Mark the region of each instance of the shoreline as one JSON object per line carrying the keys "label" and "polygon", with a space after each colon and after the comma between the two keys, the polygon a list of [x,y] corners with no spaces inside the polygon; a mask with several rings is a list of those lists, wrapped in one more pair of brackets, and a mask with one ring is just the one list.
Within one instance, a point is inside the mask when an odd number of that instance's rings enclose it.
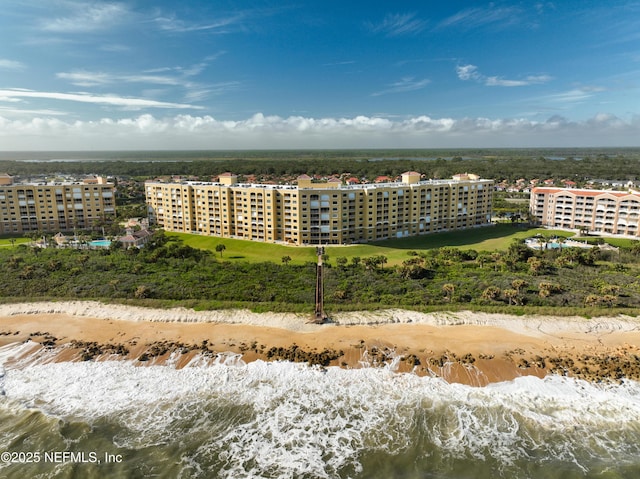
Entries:
{"label": "shoreline", "polygon": [[342,368],[389,367],[399,372],[412,372],[419,375],[441,377],[447,381],[480,386],[528,375],[562,374],[592,381],[640,380],[640,319],[625,316],[596,318],[517,316],[471,312],[447,312],[425,313],[395,309],[370,312],[346,312],[335,315],[332,323],[314,324],[308,322],[308,316],[294,313],[255,313],[245,310],[194,311],[184,308],[158,309],[85,301],[8,303],[0,306],[0,346],[32,340],[35,344],[25,355],[32,355],[40,348],[38,361],[45,361],[132,360],[142,365],[171,363],[178,367],[184,367],[197,356],[212,362],[226,356],[240,358],[244,362],[281,359]]}

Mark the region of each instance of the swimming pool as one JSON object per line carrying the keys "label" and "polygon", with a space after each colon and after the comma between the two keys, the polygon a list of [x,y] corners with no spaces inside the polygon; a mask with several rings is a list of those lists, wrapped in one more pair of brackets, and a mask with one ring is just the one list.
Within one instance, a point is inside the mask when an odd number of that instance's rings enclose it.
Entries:
{"label": "swimming pool", "polygon": [[542,242],[537,238],[529,238],[525,240],[525,244],[529,247],[536,250],[552,249],[569,248],[577,247],[587,249],[595,247],[589,244],[577,241],[566,239],[561,243],[554,239],[546,242],[542,241]]}
{"label": "swimming pool", "polygon": [[557,249],[570,247],[571,246],[559,242],[555,240],[548,241],[544,242],[545,241],[540,241],[536,238],[530,238],[525,240],[525,244],[529,247],[533,249],[539,250],[550,249]]}
{"label": "swimming pool", "polygon": [[110,247],[110,246],[112,242],[109,240],[94,240],[90,242],[89,243],[90,247],[99,247],[106,248]]}

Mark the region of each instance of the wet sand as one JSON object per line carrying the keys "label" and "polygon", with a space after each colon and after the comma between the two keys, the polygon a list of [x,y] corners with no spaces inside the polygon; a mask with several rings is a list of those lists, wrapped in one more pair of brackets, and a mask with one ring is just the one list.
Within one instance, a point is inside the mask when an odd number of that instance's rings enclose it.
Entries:
{"label": "wet sand", "polygon": [[480,386],[525,375],[563,374],[595,381],[629,379],[640,380],[640,321],[635,318],[555,318],[521,317],[466,312],[428,314],[397,310],[341,314],[328,324],[310,324],[305,316],[273,313],[256,314],[245,311],[196,312],[187,310],[156,310],[92,302],[28,303],[17,305],[0,305],[0,346],[17,342],[34,341],[33,351],[46,350],[50,361],[124,359],[137,360],[142,364],[163,364],[172,354],[180,368],[198,354],[213,358],[222,352],[242,355],[242,361],[287,359],[326,366],[358,367],[393,367],[396,371],[439,376],[449,381]]}

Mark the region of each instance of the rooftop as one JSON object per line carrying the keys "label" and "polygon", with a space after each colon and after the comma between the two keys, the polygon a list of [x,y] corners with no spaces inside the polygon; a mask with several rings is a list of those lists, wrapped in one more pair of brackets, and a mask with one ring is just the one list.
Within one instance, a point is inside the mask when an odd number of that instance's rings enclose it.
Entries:
{"label": "rooftop", "polygon": [[536,187],[532,189],[532,193],[547,193],[558,194],[560,193],[575,196],[593,197],[608,194],[617,197],[622,197],[631,195],[639,197],[640,193],[632,191],[601,190],[565,188],[541,187]]}
{"label": "rooftop", "polygon": [[[350,190],[377,189],[387,187],[391,188],[404,187],[412,187],[416,185],[445,185],[459,183],[466,183],[470,181],[487,183],[493,181],[488,179],[480,179],[474,180],[455,178],[447,179],[434,179],[424,180],[411,184],[400,181],[388,181],[377,183],[349,184],[342,184],[336,187],[335,180],[331,182],[331,189]],[[307,186],[303,186],[283,184],[272,184],[238,183],[231,186],[243,188],[282,189],[296,190],[311,189],[324,189],[324,186],[329,184],[329,181],[325,182],[311,183]],[[167,182],[156,180],[149,180],[144,184],[157,184],[168,185],[175,184],[189,186],[216,186],[227,187],[231,185],[218,182],[207,182],[183,180],[172,182]]]}
{"label": "rooftop", "polygon": [[42,180],[35,180],[31,179],[15,181],[15,177],[7,176],[0,177],[3,179],[10,178],[12,181],[4,181],[0,182],[0,186],[8,186],[12,187],[19,186],[59,186],[82,185],[104,185],[113,186],[113,184],[108,182],[106,178],[102,177],[67,178],[63,178],[58,180],[51,180],[43,178]]}

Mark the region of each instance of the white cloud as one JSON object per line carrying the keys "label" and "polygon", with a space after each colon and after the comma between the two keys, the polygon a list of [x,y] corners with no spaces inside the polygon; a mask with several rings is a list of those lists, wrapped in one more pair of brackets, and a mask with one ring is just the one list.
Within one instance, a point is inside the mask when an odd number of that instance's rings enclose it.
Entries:
{"label": "white cloud", "polygon": [[352,65],[356,63],[356,62],[352,60],[347,60],[349,61],[343,61],[328,63],[323,64],[322,66],[335,66]]}
{"label": "white cloud", "polygon": [[[214,60],[225,52],[206,57],[205,61],[187,66],[164,67],[147,70],[140,73],[129,74],[125,73],[111,73],[96,71],[79,70],[56,73],[56,77],[67,81],[76,86],[87,88],[99,86],[116,85],[124,83],[140,83],[150,85],[160,85],[166,87],[177,87],[185,90],[184,95],[185,101],[200,101],[209,96],[222,94],[239,87],[239,82],[224,82],[209,84],[197,82],[191,79],[198,75],[209,66],[209,62]],[[145,91],[153,91],[150,87]]]}
{"label": "white cloud", "polygon": [[413,35],[422,31],[426,26],[426,22],[416,17],[415,13],[408,13],[404,14],[390,14],[386,15],[383,21],[376,24],[368,22],[365,25],[367,29],[374,33],[381,33],[389,37],[407,35]]}
{"label": "white cloud", "polygon": [[580,103],[594,96],[595,93],[604,89],[599,88],[577,88],[559,93],[547,95],[540,99],[555,103],[561,103],[565,104],[572,103]]}
{"label": "white cloud", "polygon": [[61,72],[56,74],[56,77],[67,80],[72,84],[78,86],[86,87],[122,83],[149,83],[163,85],[179,85],[183,82],[180,78],[168,76],[156,75],[117,75],[101,72],[76,71],[72,72]]}
{"label": "white cloud", "polygon": [[[210,84],[201,83],[188,80],[187,77],[196,74],[189,69],[183,76],[158,75],[146,74],[124,75],[117,75],[99,72],[76,71],[72,72],[61,72],[56,74],[57,77],[68,81],[73,85],[87,88],[97,86],[116,85],[122,83],[139,83],[172,87],[179,87],[184,90],[183,96],[185,101],[190,102],[202,101],[208,97],[222,95],[232,90],[236,90],[240,87],[240,83],[236,81],[222,82]],[[161,91],[156,89],[148,88],[144,90],[149,94]]]}
{"label": "white cloud", "polygon": [[112,83],[116,80],[113,76],[106,73],[81,71],[76,71],[74,72],[64,72],[56,73],[56,77],[62,79],[70,81],[73,84],[77,86],[88,87],[108,84]]}
{"label": "white cloud", "polygon": [[546,83],[554,79],[552,77],[548,75],[530,75],[525,78],[528,83],[529,81],[529,84],[538,83]]}
{"label": "white cloud", "polygon": [[439,28],[454,27],[460,27],[469,29],[486,26],[492,26],[502,28],[514,25],[520,24],[523,12],[519,7],[496,7],[493,3],[487,7],[467,8],[443,20],[438,26]]}
{"label": "white cloud", "polygon": [[373,93],[372,96],[379,96],[387,94],[395,93],[399,93],[418,90],[424,88],[430,83],[430,79],[416,79],[413,77],[408,77],[400,80],[389,85],[386,89]]}
{"label": "white cloud", "polygon": [[188,91],[185,93],[184,98],[186,101],[193,102],[203,101],[203,100],[212,96],[217,96],[225,94],[233,90],[239,89],[241,84],[238,82],[232,81],[230,82],[222,82],[206,85],[194,85],[190,86]]}
{"label": "white cloud", "polygon": [[456,67],[456,71],[458,78],[464,81],[474,80],[488,86],[515,87],[546,83],[552,80],[553,77],[546,75],[529,75],[520,80],[505,79],[497,76],[486,76],[480,73],[477,66],[470,64],[466,65],[460,65]]}
{"label": "white cloud", "polygon": [[493,76],[495,77],[486,77],[484,83],[487,86],[497,86],[510,87],[525,86],[529,84],[528,82],[521,80],[509,80]]}
{"label": "white cloud", "polygon": [[72,11],[66,16],[60,16],[55,18],[43,20],[40,25],[44,31],[56,33],[88,33],[108,29],[125,21],[130,17],[131,13],[128,6],[122,3],[76,2],[73,3],[68,3]]}
{"label": "white cloud", "polygon": [[457,66],[456,71],[458,78],[465,81],[473,79],[477,79],[480,78],[477,68],[478,67],[474,65],[468,64],[469,65]]}
{"label": "white cloud", "polygon": [[60,72],[56,74],[57,77],[71,82],[72,84],[80,86],[92,86],[122,83],[149,83],[165,85],[185,85],[185,80],[198,75],[209,66],[210,62],[215,60],[225,52],[221,52],[216,55],[207,56],[204,61],[188,66],[163,67],[146,70],[141,74],[115,74],[111,73],[82,70],[78,70],[67,72]]}
{"label": "white cloud", "polygon": [[25,65],[21,62],[7,59],[4,59],[0,58],[0,70],[20,71],[25,69]]}
{"label": "white cloud", "polygon": [[[0,106],[0,116],[4,115],[17,116],[24,116],[33,117],[34,115],[47,116],[64,116],[68,114],[62,111],[49,109],[24,109],[12,108]],[[2,101],[1,97],[0,101]]]}
{"label": "white cloud", "polygon": [[192,105],[157,101],[137,98],[131,98],[108,95],[93,95],[86,93],[72,93],[44,92],[21,89],[0,89],[0,98],[37,98],[86,103],[101,104],[129,108],[170,108],[193,109],[201,109],[201,107]]}
{"label": "white cloud", "polygon": [[221,18],[211,22],[198,24],[185,22],[172,16],[160,16],[155,18],[154,20],[161,30],[170,32],[183,33],[202,31],[206,31],[210,33],[215,33],[219,34],[228,33],[231,27],[239,23],[244,19],[244,15],[240,14],[222,18]]}
{"label": "white cloud", "polygon": [[312,148],[406,148],[471,147],[616,146],[638,146],[640,135],[640,117],[624,120],[611,114],[600,114],[581,122],[555,116],[544,122],[537,122],[526,119],[454,118],[436,118],[421,116],[398,120],[379,117],[358,116],[350,118],[316,118],[299,116],[283,117],[258,113],[244,120],[219,120],[209,116],[178,115],[173,117],[161,118],[148,114],[122,119],[106,118],[95,121],[65,121],[43,115],[29,120],[5,118],[0,110],[0,139],[5,149],[80,149],[185,149]]}
{"label": "white cloud", "polygon": [[545,83],[551,80],[552,77],[545,75],[537,75],[535,76],[528,76],[521,80],[510,80],[495,76],[489,77],[484,77],[484,84],[487,86],[502,86],[507,87],[528,86],[528,85]]}

